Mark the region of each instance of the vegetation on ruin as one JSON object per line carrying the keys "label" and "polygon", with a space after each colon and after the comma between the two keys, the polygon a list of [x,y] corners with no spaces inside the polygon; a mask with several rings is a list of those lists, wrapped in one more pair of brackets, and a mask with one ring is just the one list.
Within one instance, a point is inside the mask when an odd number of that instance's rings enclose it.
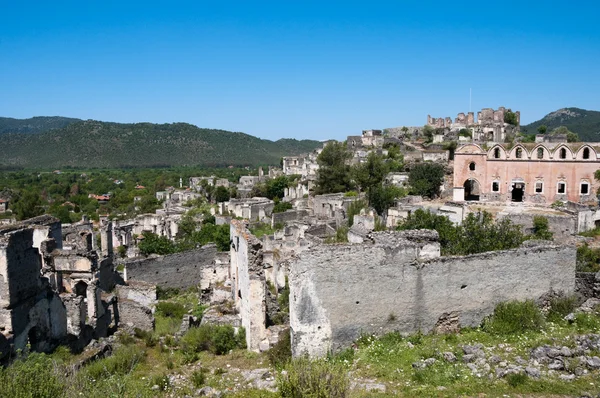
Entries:
{"label": "vegetation on ruin", "polygon": [[579,272],[600,272],[600,248],[592,248],[586,243],[582,244],[584,245],[578,246],[577,250],[576,265],[576,270]]}
{"label": "vegetation on ruin", "polygon": [[315,189],[315,194],[323,194],[341,192],[345,192],[352,189],[352,185],[350,171],[350,167],[348,163],[352,156],[345,143],[341,142],[329,142],[323,149],[316,159],[319,166]]}
{"label": "vegetation on ruin", "polygon": [[532,239],[549,240],[553,240],[553,233],[550,231],[548,219],[543,216],[537,215],[533,217],[533,232],[531,237]]}
{"label": "vegetation on ruin", "polygon": [[[576,313],[569,322],[563,317],[573,312],[577,304],[573,297],[556,297],[550,300],[547,311],[543,313],[531,302],[503,302],[480,327],[466,328],[455,334],[420,334],[404,335],[394,332],[380,336],[363,335],[349,348],[322,359],[291,358],[289,333],[283,335],[275,347],[261,355],[238,348],[243,345],[243,333],[236,335],[230,326],[193,328],[181,337],[176,336],[178,329],[159,336],[154,332],[137,332],[132,336],[124,334],[117,338],[112,356],[92,362],[75,371],[72,365],[81,358],[62,348],[50,355],[38,354],[23,355],[10,365],[0,370],[0,390],[3,396],[18,397],[173,397],[194,396],[199,388],[210,387],[230,397],[387,397],[523,396],[533,397],[558,396],[594,396],[600,393],[597,370],[591,370],[567,381],[559,378],[558,374],[535,377],[522,370],[499,378],[494,369],[528,360],[535,348],[547,346],[563,346],[574,351],[584,336],[589,336],[600,328],[600,307],[586,313]],[[272,392],[244,379],[244,373],[257,369],[260,374],[272,374],[277,391]],[[492,365],[486,372],[480,363],[474,368],[464,348],[481,351],[485,363]],[[172,302],[193,302],[192,293],[187,292],[169,297]],[[579,360],[573,356],[564,362],[565,372],[574,372]],[[600,355],[596,348],[584,353],[591,357]],[[386,392],[366,391],[366,384]],[[168,313],[181,313],[180,309],[173,307]]]}
{"label": "vegetation on ruin", "polygon": [[[129,124],[104,122],[89,120],[70,123],[60,128],[39,132],[21,132],[20,127],[1,119],[0,124],[0,131],[5,131],[2,135],[3,144],[0,148],[0,166],[13,167],[63,168],[68,167],[88,168],[93,167],[112,167],[116,168],[137,167],[210,166],[239,166],[278,165],[281,157],[307,153],[319,147],[321,142],[309,140],[281,139],[275,142],[254,137],[243,133],[201,128],[187,123],[160,124],[144,123]],[[60,126],[61,122],[55,122],[56,127]]]}
{"label": "vegetation on ruin", "polygon": [[258,222],[250,225],[249,228],[250,232],[256,237],[260,239],[265,235],[272,235],[277,231],[283,229],[284,226],[281,224],[277,224],[273,226],[267,223]]}
{"label": "vegetation on ruin", "polygon": [[[63,223],[78,222],[84,215],[94,220],[101,214],[120,219],[132,218],[139,214],[153,213],[160,205],[155,196],[156,192],[163,191],[169,187],[179,187],[180,179],[187,185],[191,176],[214,175],[219,178],[226,178],[236,183],[241,175],[256,174],[256,170],[222,168],[218,169],[198,168],[177,168],[175,169],[142,169],[104,170],[92,169],[76,171],[72,169],[54,172],[42,171],[0,171],[0,199],[9,199],[9,210],[20,220],[46,213],[58,217]],[[88,195],[106,195],[110,195],[110,201],[100,201]]]}
{"label": "vegetation on ruin", "polygon": [[410,214],[407,219],[399,223],[397,230],[426,229],[432,229],[438,231],[442,255],[465,255],[500,250],[505,250],[518,247],[527,239],[520,226],[513,223],[508,219],[494,220],[491,214],[485,211],[469,214],[461,225],[455,225],[445,216],[435,214],[427,210],[418,209]]}
{"label": "vegetation on ruin", "polygon": [[514,111],[513,113],[511,109],[507,109],[504,115],[504,122],[510,124],[514,126],[518,125],[518,122],[516,113]]}

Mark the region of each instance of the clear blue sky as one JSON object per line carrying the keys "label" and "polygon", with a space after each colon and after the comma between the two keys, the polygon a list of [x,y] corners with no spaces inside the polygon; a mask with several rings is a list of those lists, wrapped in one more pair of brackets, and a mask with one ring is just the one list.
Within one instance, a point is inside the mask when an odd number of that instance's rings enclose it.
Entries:
{"label": "clear blue sky", "polygon": [[427,114],[453,117],[469,108],[469,88],[473,89],[472,110],[503,105],[521,111],[523,123],[531,122],[558,108],[572,106],[600,111],[600,1],[505,1],[501,2],[399,1],[201,1],[181,2],[125,1],[3,1],[0,8],[0,116],[23,118],[42,115],[56,115],[121,122],[188,122],[203,127],[240,131],[272,140],[283,137],[323,139],[355,135],[363,129],[425,124]]}

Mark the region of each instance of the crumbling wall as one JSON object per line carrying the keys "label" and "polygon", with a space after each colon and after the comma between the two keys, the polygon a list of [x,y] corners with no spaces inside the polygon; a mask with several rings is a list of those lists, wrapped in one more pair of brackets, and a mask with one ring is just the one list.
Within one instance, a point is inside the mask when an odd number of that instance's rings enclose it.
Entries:
{"label": "crumbling wall", "polygon": [[152,283],[163,288],[178,288],[183,289],[198,285],[201,279],[203,269],[213,266],[218,251],[213,243],[200,248],[170,255],[130,260],[125,262],[125,271],[126,281],[143,281]]}
{"label": "crumbling wall", "polygon": [[356,245],[321,245],[301,254],[290,266],[290,324],[292,332],[292,349],[294,355],[322,356],[331,350],[335,351],[348,346],[363,333],[381,334],[392,331],[399,331],[403,333],[432,332],[440,319],[453,318],[462,326],[476,326],[502,301],[536,299],[551,290],[572,294],[575,288],[575,248],[560,246],[540,246],[466,256],[443,257],[424,260],[421,251],[431,244],[431,236],[415,233],[411,238],[400,233],[372,233],[375,243]]}
{"label": "crumbling wall", "polygon": [[154,328],[154,313],[157,300],[156,285],[149,283],[136,281],[131,282],[127,285],[117,285],[116,292],[118,299],[118,318],[122,326],[129,329],[135,328],[152,331]]}
{"label": "crumbling wall", "polygon": [[564,239],[578,232],[577,223],[578,221],[577,216],[565,213],[566,214],[544,214],[522,213],[513,213],[509,214],[499,214],[499,218],[507,218],[517,225],[521,225],[524,233],[533,233],[533,220],[534,216],[542,216],[548,219],[549,229],[554,235],[554,239]]}
{"label": "crumbling wall", "polygon": [[232,292],[236,307],[242,320],[242,325],[246,331],[246,341],[248,349],[258,351],[261,343],[266,337],[266,282],[263,269],[263,261],[262,244],[256,237],[249,233],[244,222],[239,220],[232,220],[230,230],[231,243],[230,254],[230,275],[232,282]]}

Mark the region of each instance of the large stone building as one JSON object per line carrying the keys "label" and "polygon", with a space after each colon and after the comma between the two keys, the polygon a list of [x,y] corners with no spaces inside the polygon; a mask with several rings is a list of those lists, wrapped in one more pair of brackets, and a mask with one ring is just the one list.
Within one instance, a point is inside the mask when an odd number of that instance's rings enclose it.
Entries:
{"label": "large stone building", "polygon": [[468,200],[525,202],[540,203],[552,203],[557,200],[584,203],[595,202],[598,185],[594,178],[594,174],[600,167],[599,153],[600,147],[587,143],[532,143],[528,144],[518,144],[510,148],[498,143],[487,150],[476,144],[468,144],[456,149],[454,163],[454,201]]}

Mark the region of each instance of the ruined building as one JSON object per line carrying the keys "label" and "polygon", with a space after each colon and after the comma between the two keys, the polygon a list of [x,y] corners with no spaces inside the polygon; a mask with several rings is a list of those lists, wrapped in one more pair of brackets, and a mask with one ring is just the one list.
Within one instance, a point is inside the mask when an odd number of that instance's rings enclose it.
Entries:
{"label": "ruined building", "polygon": [[464,145],[456,150],[454,162],[454,188],[453,197],[455,201],[473,200],[507,202],[552,203],[556,201],[569,201],[581,203],[597,203],[596,194],[598,186],[593,174],[600,168],[600,160],[598,156],[599,147],[585,143],[533,143],[529,144],[518,144],[510,148],[498,143],[487,150],[476,144]]}
{"label": "ruined building", "polygon": [[518,130],[520,125],[520,111],[514,112],[515,118],[515,125],[505,122],[506,115],[512,110],[500,107],[496,110],[489,108],[485,108],[477,113],[477,118],[475,121],[474,112],[463,113],[459,113],[453,121],[450,117],[440,118],[432,118],[429,114],[427,118],[427,125],[439,129],[459,130],[465,128],[471,131],[473,140],[484,142],[504,142],[507,134]]}

